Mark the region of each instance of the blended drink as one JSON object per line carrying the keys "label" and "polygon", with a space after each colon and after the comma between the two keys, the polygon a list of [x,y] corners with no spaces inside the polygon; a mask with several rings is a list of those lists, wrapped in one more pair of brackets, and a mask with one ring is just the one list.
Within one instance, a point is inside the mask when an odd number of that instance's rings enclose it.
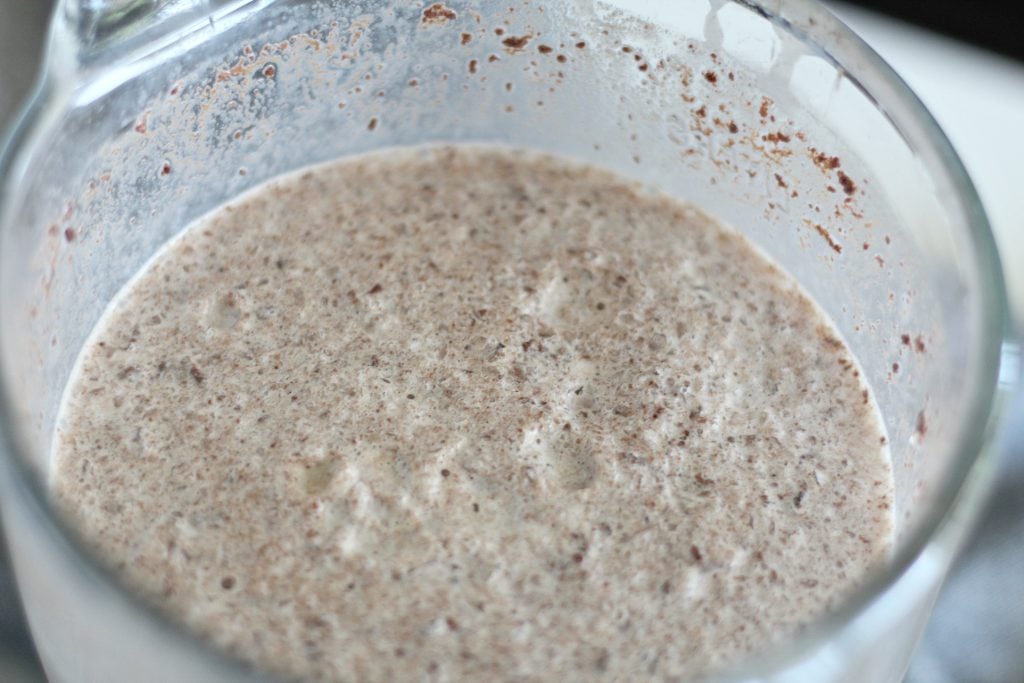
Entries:
{"label": "blended drink", "polygon": [[600,169],[505,147],[452,146],[388,151],[320,166],[271,182],[212,212],[173,240],[120,294],[86,345],[66,398],[55,454],[54,495],[94,549],[130,586],[195,633],[270,672],[321,681],[680,680],[719,667],[791,633],[828,610],[888,555],[892,542],[892,472],[877,409],[847,347],[807,293],[745,241],[699,210]]}

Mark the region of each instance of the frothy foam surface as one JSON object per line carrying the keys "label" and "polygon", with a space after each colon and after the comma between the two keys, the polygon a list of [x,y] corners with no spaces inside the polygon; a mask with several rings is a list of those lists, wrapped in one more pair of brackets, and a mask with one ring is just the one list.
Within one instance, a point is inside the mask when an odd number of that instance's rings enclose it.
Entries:
{"label": "frothy foam surface", "polygon": [[530,153],[481,146],[381,152],[283,178],[214,211],[179,237],[129,286],[85,348],[56,443],[55,496],[98,551],[131,585],[197,632],[264,668],[319,680],[630,680],[693,675],[760,647],[806,623],[843,596],[891,547],[892,476],[874,405],[845,346],[796,283],[696,208],[647,192],[608,172]]}

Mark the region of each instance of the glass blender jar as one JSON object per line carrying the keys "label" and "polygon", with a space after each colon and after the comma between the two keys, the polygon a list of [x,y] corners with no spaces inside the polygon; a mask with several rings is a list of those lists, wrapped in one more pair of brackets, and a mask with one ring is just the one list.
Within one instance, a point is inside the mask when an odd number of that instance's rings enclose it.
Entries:
{"label": "glass blender jar", "polygon": [[84,341],[114,296],[166,241],[195,219],[241,192],[294,169],[369,150],[433,142],[486,142],[530,148],[593,162],[697,204],[744,234],[800,281],[832,318],[860,362],[885,419],[895,469],[897,540],[892,559],[833,611],[790,640],[711,678],[715,681],[899,681],[951,559],[973,521],[991,479],[998,407],[1015,380],[1000,359],[1012,358],[999,262],[981,205],[959,161],[927,112],[883,61],[822,7],[808,0],[655,0],[393,3],[376,0],[65,0],[54,15],[42,78],[3,155],[0,203],[0,348],[3,514],[22,597],[42,661],[53,681],[251,681],[264,676],[214,650],[154,612],[114,580],[55,511],[47,495],[51,444],[63,392]]}

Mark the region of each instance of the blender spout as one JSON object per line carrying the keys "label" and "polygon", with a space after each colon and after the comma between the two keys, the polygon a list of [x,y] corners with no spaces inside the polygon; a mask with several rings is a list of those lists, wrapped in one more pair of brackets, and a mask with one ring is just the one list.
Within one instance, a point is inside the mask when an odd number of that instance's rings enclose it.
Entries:
{"label": "blender spout", "polygon": [[246,6],[261,6],[269,3],[257,0],[61,0],[55,11],[52,29],[53,49],[63,52],[73,63],[78,73],[109,67],[116,64],[135,61],[170,45],[185,35],[201,29],[215,29],[219,18]]}

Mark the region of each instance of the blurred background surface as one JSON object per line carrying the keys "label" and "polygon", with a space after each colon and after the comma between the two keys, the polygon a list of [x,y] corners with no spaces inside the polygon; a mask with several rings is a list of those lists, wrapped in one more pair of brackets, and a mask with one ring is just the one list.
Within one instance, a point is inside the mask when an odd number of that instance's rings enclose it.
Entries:
{"label": "blurred background surface", "polygon": [[[856,3],[826,2],[894,67],[925,102],[956,147],[977,186],[999,242],[1018,325],[1024,320],[1024,3],[975,0],[862,0]],[[1024,398],[1011,409],[1009,437],[992,498],[982,520],[946,583],[927,631],[909,670],[905,683],[1024,683]],[[0,0],[0,131],[9,127],[30,90],[37,68],[52,0]],[[43,682],[22,617],[13,580],[8,572],[5,545],[0,542],[0,683]]]}

